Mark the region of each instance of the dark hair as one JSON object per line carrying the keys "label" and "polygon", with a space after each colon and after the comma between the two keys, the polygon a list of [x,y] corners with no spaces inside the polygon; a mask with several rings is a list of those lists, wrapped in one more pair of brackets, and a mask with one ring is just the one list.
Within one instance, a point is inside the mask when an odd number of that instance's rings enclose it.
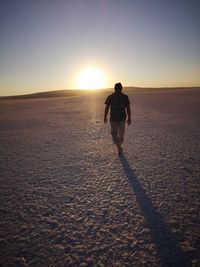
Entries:
{"label": "dark hair", "polygon": [[115,87],[115,91],[121,91],[122,89],[122,84],[120,83],[116,83],[114,89]]}

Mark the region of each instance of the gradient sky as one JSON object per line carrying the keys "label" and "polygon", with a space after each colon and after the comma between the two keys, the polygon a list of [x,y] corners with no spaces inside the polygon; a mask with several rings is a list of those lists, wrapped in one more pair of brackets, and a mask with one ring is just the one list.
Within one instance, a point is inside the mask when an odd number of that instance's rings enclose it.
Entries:
{"label": "gradient sky", "polygon": [[24,94],[41,91],[77,88],[76,79],[77,73],[86,66],[95,66],[101,68],[107,75],[106,86],[111,88],[115,82],[121,81],[124,86],[200,86],[200,0],[194,0],[69,0],[0,0],[0,95]]}

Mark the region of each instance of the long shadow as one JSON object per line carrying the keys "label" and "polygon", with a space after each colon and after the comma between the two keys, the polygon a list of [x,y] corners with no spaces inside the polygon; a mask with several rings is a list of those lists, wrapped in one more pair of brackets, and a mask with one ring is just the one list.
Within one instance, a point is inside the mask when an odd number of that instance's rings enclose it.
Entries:
{"label": "long shadow", "polygon": [[165,266],[170,267],[168,266],[187,267],[192,266],[190,256],[185,253],[181,248],[178,241],[174,235],[173,235],[163,217],[158,213],[156,209],[153,205],[150,198],[146,194],[142,186],[134,172],[131,168],[125,156],[124,155],[120,157],[121,163],[128,180],[135,194],[146,222],[147,226],[151,232],[155,245],[156,243],[157,254],[160,258],[161,266]]}

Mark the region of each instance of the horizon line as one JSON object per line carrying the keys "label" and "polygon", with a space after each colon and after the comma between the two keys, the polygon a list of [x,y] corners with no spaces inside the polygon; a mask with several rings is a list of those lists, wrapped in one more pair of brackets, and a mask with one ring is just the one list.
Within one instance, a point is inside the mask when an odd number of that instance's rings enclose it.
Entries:
{"label": "horizon line", "polygon": [[[56,95],[57,93],[57,97],[64,97],[63,93],[67,92],[74,93],[95,92],[99,92],[111,90],[115,89],[111,87],[109,88],[89,89],[56,89],[44,91],[40,91],[26,94],[10,95],[0,95],[0,99],[10,99],[25,98],[29,98],[34,97],[32,98],[52,97],[56,97],[55,93]],[[168,86],[152,87],[148,87],[130,86],[123,86],[123,89],[128,90],[134,89],[137,90],[165,90],[169,89],[173,90],[180,89],[200,89],[200,86]]]}

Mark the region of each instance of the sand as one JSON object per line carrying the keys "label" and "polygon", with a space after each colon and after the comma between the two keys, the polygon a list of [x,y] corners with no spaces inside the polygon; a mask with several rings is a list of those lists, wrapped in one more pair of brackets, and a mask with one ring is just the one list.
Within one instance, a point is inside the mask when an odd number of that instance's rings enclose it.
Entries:
{"label": "sand", "polygon": [[123,156],[119,158],[111,140],[109,124],[103,125],[104,94],[92,93],[87,96],[81,96],[60,98],[0,100],[0,155],[1,159],[0,170],[0,266],[148,266],[200,266],[200,244],[199,203],[200,189],[199,184],[200,162],[200,90],[164,90],[160,91],[137,92],[129,94],[132,108],[132,125],[126,127],[126,133]]}

